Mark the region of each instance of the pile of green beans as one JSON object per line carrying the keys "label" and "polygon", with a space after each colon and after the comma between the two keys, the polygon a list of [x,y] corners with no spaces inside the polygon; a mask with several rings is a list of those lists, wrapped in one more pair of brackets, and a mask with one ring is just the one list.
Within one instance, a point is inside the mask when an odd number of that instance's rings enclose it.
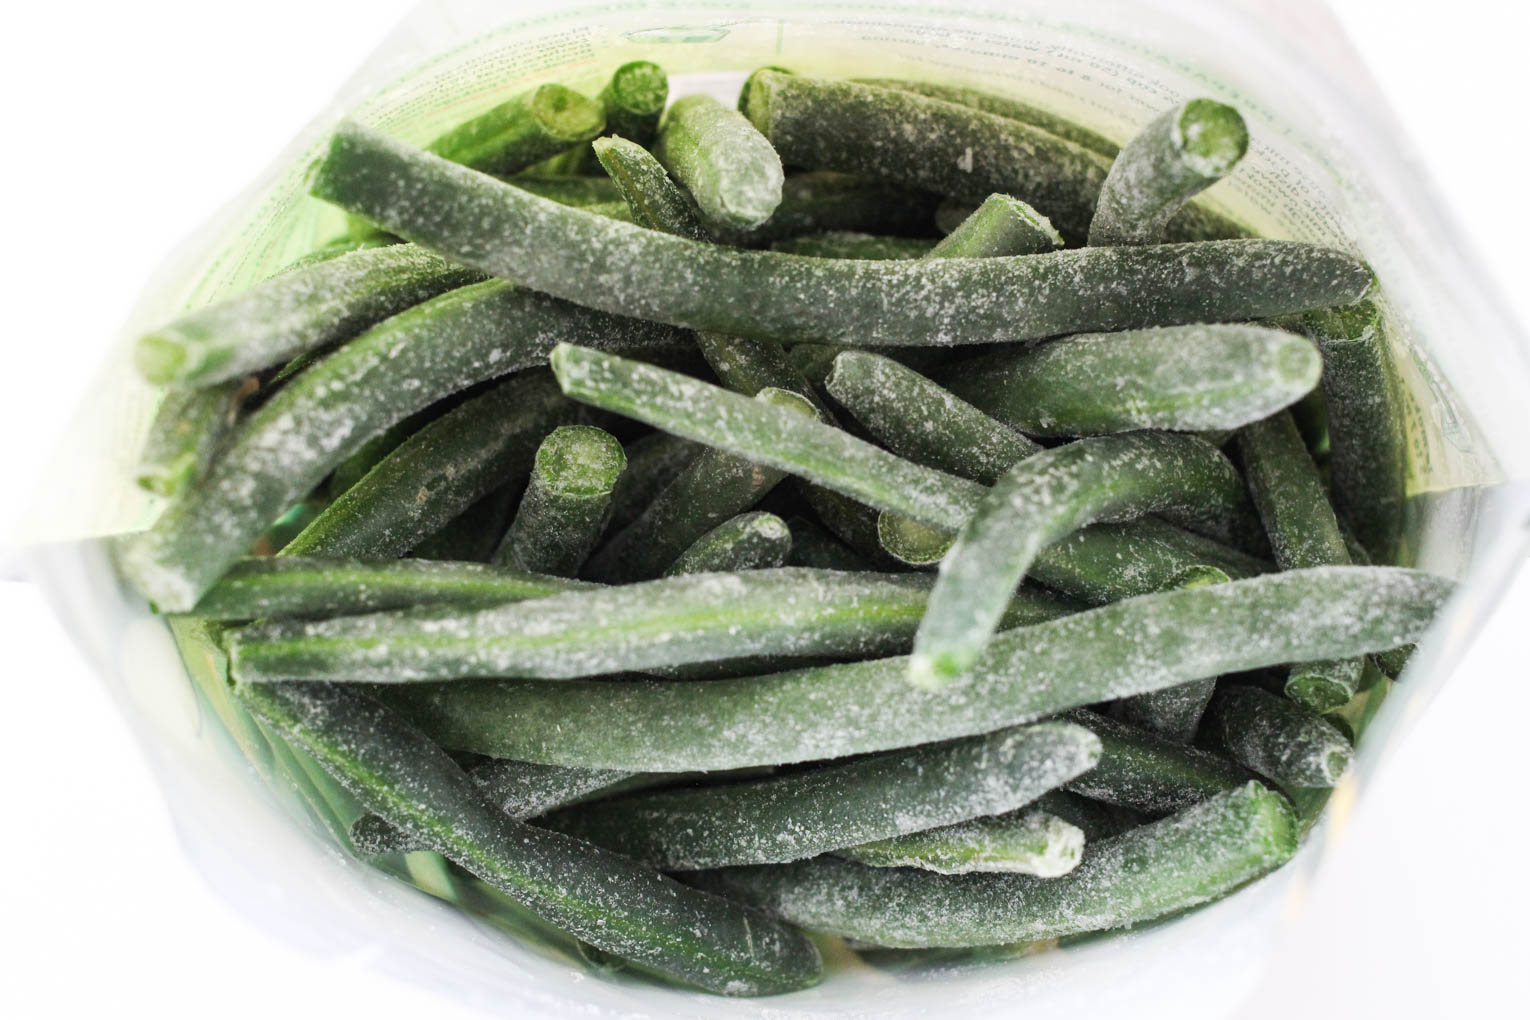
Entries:
{"label": "pile of green beans", "polygon": [[785,994],[822,979],[824,939],[845,938],[858,950],[978,947],[1131,928],[1224,896],[1286,862],[1342,775],[1401,662],[1452,594],[1450,581],[1394,563],[1407,468],[1379,298],[1368,266],[1334,248],[1254,237],[1196,196],[1237,170],[1250,138],[1235,108],[1194,97],[1118,141],[1019,98],[907,79],[832,81],[765,67],[749,77],[736,108],[699,94],[671,101],[663,68],[634,60],[589,97],[554,82],[504,96],[420,149],[341,123],[310,176],[311,194],[340,208],[353,228],[259,285],[158,328],[138,341],[137,369],[166,392],[134,477],[166,504],[158,522],[118,546],[119,569],[172,624],[192,669],[224,669],[209,697],[276,761],[348,850],[471,911],[520,909],[579,941],[580,953],[721,995]]}

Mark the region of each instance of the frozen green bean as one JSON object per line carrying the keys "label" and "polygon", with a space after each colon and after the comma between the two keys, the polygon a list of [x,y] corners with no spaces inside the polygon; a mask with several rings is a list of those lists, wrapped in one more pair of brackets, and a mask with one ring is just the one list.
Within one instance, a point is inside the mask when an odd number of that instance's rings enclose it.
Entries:
{"label": "frozen green bean", "polygon": [[915,683],[934,686],[949,682],[971,667],[996,629],[1005,602],[1045,546],[1093,521],[1162,512],[1199,531],[1224,531],[1248,510],[1241,478],[1219,451],[1195,437],[1163,433],[1137,433],[1083,440],[1027,457],[1002,477],[981,501],[944,560],[916,641],[909,674]]}
{"label": "frozen green bean", "polygon": [[772,145],[743,115],[703,93],[682,97],[670,106],[652,149],[657,159],[695,201],[704,223],[735,229],[755,228],[770,218],[782,201],[784,177],[781,161]]}
{"label": "frozen green bean", "polygon": [[544,823],[557,830],[671,871],[787,861],[1018,808],[1088,770],[1098,757],[1098,741],[1086,729],[1067,723],[1048,722],[945,743],[908,749],[747,782],[628,796],[567,809],[549,817]]}
{"label": "frozen green bean", "polygon": [[1161,736],[1085,709],[1080,709],[1067,714],[1066,718],[1089,729],[1101,740],[1102,755],[1095,768],[1069,785],[1069,790],[1093,800],[1154,815],[1169,813],[1237,788],[1252,777],[1248,771],[1216,755],[1165,739]]}
{"label": "frozen green bean", "polygon": [[606,131],[640,145],[649,144],[656,135],[669,92],[668,78],[662,67],[650,61],[636,60],[621,65],[596,97],[604,109]]}
{"label": "frozen green bean", "polygon": [[[1238,435],[1239,451],[1250,491],[1269,538],[1276,564],[1283,569],[1349,564],[1347,545],[1310,455],[1290,413],[1281,412],[1242,428]],[[1363,658],[1352,658],[1295,664],[1289,672],[1285,690],[1289,697],[1319,714],[1341,708],[1358,691],[1364,667]]]}
{"label": "frozen green bean", "polygon": [[937,345],[1029,339],[1074,332],[1274,316],[1357,300],[1372,286],[1369,268],[1344,253],[1298,242],[1240,240],[1108,249],[1086,249],[1001,258],[888,261],[816,259],[695,242],[555,204],[350,123],[339,127],[310,183],[313,195],[371,217],[467,265],[508,276],[520,284],[620,313],[695,328],[780,340],[889,345]]}
{"label": "frozen green bean", "polygon": [[1026,874],[1049,878],[1068,873],[1080,862],[1086,837],[1079,828],[1041,809],[1021,809],[1004,814],[981,818],[894,837],[836,851],[836,855],[872,867],[911,867],[942,874],[989,873]]}
{"label": "frozen green bean", "polygon": [[612,496],[612,515],[609,527],[613,529],[623,527],[639,516],[659,493],[701,452],[702,447],[687,440],[662,432],[653,432],[625,445],[624,452],[627,466],[618,480]]}
{"label": "frozen green bean", "polygon": [[449,757],[391,711],[351,690],[322,684],[235,686],[242,703],[308,753],[367,807],[420,843],[440,853],[553,924],[605,950],[680,981],[729,995],[774,994],[811,985],[821,977],[821,959],[811,942],[797,932],[682,885],[632,861],[510,819],[491,803]]}
{"label": "frozen green bean", "polygon": [[525,483],[523,478],[515,478],[485,495],[413,547],[409,555],[418,559],[489,563],[510,522]]}
{"label": "frozen green bean", "polygon": [[[728,518],[749,509],[784,477],[784,472],[712,447],[698,454],[656,497],[644,512],[602,547],[591,560],[586,572],[591,578],[604,581],[639,580],[657,576],[699,538]],[[751,402],[789,417],[807,419],[816,416],[812,404],[801,396],[781,390],[766,389]]]}
{"label": "frozen green bean", "polygon": [[226,435],[238,411],[241,396],[247,392],[247,381],[242,378],[201,388],[173,389],[166,393],[149,427],[149,432],[136,469],[135,480],[140,487],[161,497],[175,498],[205,475],[222,440]]}
{"label": "frozen green bean", "polygon": [[587,175],[573,176],[533,176],[521,175],[510,179],[506,182],[537,195],[563,204],[583,207],[621,201],[624,197],[616,180],[612,177]]}
{"label": "frozen green bean", "polygon": [[1062,247],[1064,240],[1047,218],[1024,202],[1006,195],[992,193],[927,253],[931,257],[994,257],[1008,255],[1040,254]]}
{"label": "frozen green bean", "polygon": [[922,258],[932,250],[934,244],[930,239],[868,234],[851,231],[827,231],[813,234],[799,235],[772,242],[771,247],[775,251],[814,257],[877,260]]}
{"label": "frozen green bean", "polygon": [[1253,325],[1224,324],[1179,326],[1072,336],[1035,347],[1001,351],[947,370],[936,377],[956,396],[1026,434],[1038,436],[1096,435],[1151,428],[1188,431],[1239,427],[1288,406],[1317,385],[1323,361],[1313,344],[1286,332]]}
{"label": "frozen green bean", "polygon": [[993,731],[1071,709],[1208,677],[1303,659],[1361,654],[1417,639],[1454,588],[1448,580],[1400,568],[1330,567],[1277,573],[1223,584],[1147,595],[999,634],[969,675],[950,688],[930,693],[907,683],[907,657],[855,662],[697,685],[652,681],[469,681],[390,688],[387,696],[446,746],[504,757],[577,767],[661,771],[707,770],[838,757]]}
{"label": "frozen green bean", "polygon": [[[341,495],[282,550],[283,555],[384,559],[401,556],[508,478],[523,477],[531,468],[538,444],[551,426],[583,417],[575,405],[563,398],[544,371],[516,375],[464,403],[421,429],[380,461],[361,481]],[[552,573],[540,564],[506,563],[521,570]]]}
{"label": "frozen green bean", "polygon": [[557,84],[545,84],[522,93],[439,136],[426,147],[428,151],[459,164],[488,173],[509,175],[597,137],[605,126],[605,115],[600,105],[572,90]]}
{"label": "frozen green bean", "polygon": [[1111,159],[1120,151],[1120,147],[1104,136],[1050,110],[1011,97],[998,95],[974,88],[908,79],[886,78],[863,78],[855,80],[867,85],[898,89],[957,104],[1029,124]]}
{"label": "frozen green bean", "polygon": [[150,529],[129,540],[119,558],[124,572],[163,612],[187,611],[233,562],[246,553],[265,529],[296,503],[369,437],[443,397],[480,382],[543,362],[552,343],[564,338],[633,350],[673,343],[673,330],[597,313],[495,280],[454,291],[386,320],[300,374],[234,428],[224,451],[202,483],[169,508]]}
{"label": "frozen green bean", "polygon": [[270,278],[241,293],[195,311],[138,339],[135,349],[136,366],[148,381],[161,384],[206,386],[245,375],[348,338],[393,315],[443,293],[482,280],[483,275],[413,245],[394,245],[354,251]]}
{"label": "frozen green bean", "polygon": [[[510,605],[428,612],[394,611],[316,621],[291,620],[261,623],[239,630],[227,639],[232,667],[249,682],[304,679],[382,683],[489,676],[572,678],[757,656],[870,656],[904,651],[929,598],[930,579],[922,575],[855,573],[779,568],[724,574],[680,575],[646,583],[582,590]],[[1017,594],[1004,617],[1012,627],[1054,618],[1070,611],[1065,603],[1026,591]]]}
{"label": "frozen green bean", "polygon": [[586,582],[507,570],[481,564],[412,559],[368,561],[291,557],[252,557],[239,560],[213,585],[192,610],[192,615],[208,619],[239,620],[331,617],[426,606],[478,607],[539,598],[588,587]]}
{"label": "frozen green bean", "polygon": [[1372,661],[1367,659],[1359,691],[1343,706],[1326,714],[1324,718],[1347,738],[1352,745],[1357,745],[1372,722],[1395,682]]}
{"label": "frozen green bean", "polygon": [[879,544],[888,554],[901,563],[914,567],[928,567],[939,563],[953,545],[956,537],[949,532],[929,527],[906,517],[884,511],[877,516],[877,532]]}
{"label": "frozen green bean", "polygon": [[869,868],[830,856],[779,866],[758,866],[706,872],[688,880],[700,887],[735,899],[805,928],[874,945],[912,948],[986,945],[1039,940],[1132,925],[1173,914],[1220,897],[1285,863],[1297,848],[1296,822],[1285,799],[1254,782],[1168,817],[1098,844],[1071,873],[1051,879],[1022,875],[938,875],[915,869]]}
{"label": "frozen green bean", "polygon": [[1223,684],[1214,695],[1203,723],[1202,738],[1208,746],[1219,749],[1240,764],[1291,791],[1335,786],[1350,762],[1352,749],[1343,735],[1317,713],[1253,685]]}
{"label": "frozen green bean", "polygon": [[666,576],[702,573],[731,572],[775,568],[783,565],[792,544],[793,537],[786,523],[774,514],[762,512],[750,512],[732,518],[701,537],[665,571]]}
{"label": "frozen green bean", "polygon": [[[1146,730],[1174,743],[1189,744],[1193,739],[1216,686],[1215,678],[1207,678],[1120,700],[1114,705],[1114,716],[1122,721]],[[1229,579],[1224,574],[1218,579],[1208,579],[1199,583],[1221,583]]]}
{"label": "frozen green bean", "polygon": [[555,428],[536,450],[527,487],[514,518],[493,558],[496,563],[523,571],[564,576],[574,576],[600,538],[609,517],[612,492],[627,462],[620,443],[608,433],[592,426],[578,425]]}
{"label": "frozen green bean", "polygon": [[1186,202],[1231,172],[1247,151],[1249,139],[1246,125],[1236,108],[1211,100],[1200,98],[1189,100],[1155,118],[1125,145],[1116,156],[1102,187],[1088,233],[1090,246],[1160,244],[1170,221]]}
{"label": "frozen green bean", "polygon": [[593,146],[596,157],[632,211],[633,219],[638,225],[695,240],[704,240],[709,236],[697,218],[684,193],[668,176],[662,164],[641,145],[621,137],[610,136],[595,140]]}
{"label": "frozen green bean", "polygon": [[871,569],[871,564],[864,558],[816,523],[802,516],[795,516],[786,521],[791,534],[791,547],[786,561],[787,565],[831,570],[862,571]]}
{"label": "frozen green bean", "polygon": [[728,244],[756,246],[804,234],[838,230],[921,237],[931,232],[936,201],[931,195],[835,172],[811,172],[788,174],[783,184],[781,204],[765,223],[747,230],[721,230],[715,239]]}
{"label": "frozen green bean", "polygon": [[1225,545],[1150,517],[1122,524],[1094,524],[1048,546],[1033,569],[1039,580],[1086,602],[1096,604],[1167,589],[1255,576],[1273,569],[1270,564]]}

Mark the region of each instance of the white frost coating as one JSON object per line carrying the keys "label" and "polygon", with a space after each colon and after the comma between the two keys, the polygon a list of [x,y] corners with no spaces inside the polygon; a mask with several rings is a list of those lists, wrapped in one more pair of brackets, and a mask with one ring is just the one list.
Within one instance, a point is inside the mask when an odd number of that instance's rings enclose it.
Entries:
{"label": "white frost coating", "polygon": [[1043,810],[1023,810],[999,816],[986,817],[839,850],[837,855],[872,867],[913,867],[941,874],[989,873],[1026,874],[1049,879],[1070,872],[1079,863],[1086,843],[1083,830]]}
{"label": "white frost coating", "polygon": [[727,108],[710,96],[697,94],[679,99],[671,106],[652,151],[676,180],[690,191],[706,220],[736,229],[756,227],[769,218],[781,202],[784,174],[778,153],[741,113]]}

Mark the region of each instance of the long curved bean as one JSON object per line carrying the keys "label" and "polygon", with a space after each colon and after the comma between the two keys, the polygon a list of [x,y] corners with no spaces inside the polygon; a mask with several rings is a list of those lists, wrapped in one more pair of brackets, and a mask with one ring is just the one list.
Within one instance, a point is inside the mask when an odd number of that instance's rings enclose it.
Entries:
{"label": "long curved bean", "polygon": [[1230,758],[1291,791],[1334,787],[1351,761],[1351,748],[1346,738],[1316,712],[1254,686],[1223,684],[1212,699],[1203,727],[1203,739],[1211,746],[1224,751]]}
{"label": "long curved bean", "polygon": [[913,867],[942,874],[989,873],[1027,874],[1051,878],[1067,873],[1079,864],[1086,839],[1081,829],[1044,810],[1029,808],[893,837],[836,851],[836,856],[873,867]]}
{"label": "long curved bean", "polygon": [[127,543],[120,560],[125,573],[165,612],[188,611],[219,576],[253,545],[259,534],[372,435],[443,397],[479,382],[541,363],[552,345],[563,339],[635,349],[673,343],[674,332],[651,324],[597,313],[501,282],[493,281],[445,294],[383,322],[301,373],[239,424],[204,482],[167,510],[151,528]]}
{"label": "long curved bean", "polygon": [[1088,235],[1089,245],[1134,245],[1160,243],[1171,219],[1187,201],[1228,174],[1244,156],[1249,142],[1247,127],[1237,109],[1208,99],[1192,99],[1156,117],[1119,151],[1101,188]]}
{"label": "long curved bean", "polygon": [[[584,417],[543,371],[517,375],[466,402],[422,428],[385,457],[354,486],[343,493],[281,551],[283,555],[372,559],[400,557],[506,479],[524,477],[531,468],[538,444],[552,426]],[[521,570],[552,573],[535,565],[505,563]]]}
{"label": "long curved bean", "polygon": [[1168,740],[1159,735],[1085,709],[1069,712],[1065,718],[1092,731],[1101,742],[1102,752],[1097,767],[1069,784],[1069,790],[1095,801],[1155,815],[1167,814],[1237,788],[1251,779],[1253,774],[1217,755]]}
{"label": "long curved bean", "polygon": [[1415,640],[1454,589],[1449,580],[1398,568],[1334,567],[1277,573],[1229,583],[1144,596],[999,634],[967,677],[945,691],[927,692],[908,684],[906,656],[700,684],[635,681],[469,681],[390,688],[387,696],[446,746],[504,757],[577,767],[667,771],[706,770],[837,757],[992,731],[1073,708],[1208,677],[1303,659],[1361,654]]}
{"label": "long curved bean", "polygon": [[1103,136],[1050,110],[1011,97],[998,95],[974,88],[907,79],[887,78],[860,78],[855,80],[863,84],[907,91],[1027,123],[1112,160],[1121,148]]}
{"label": "long curved bean", "polygon": [[270,278],[237,295],[191,313],[138,339],[134,351],[140,374],[153,383],[202,386],[237,378],[348,338],[393,315],[443,293],[481,281],[484,275],[413,245],[392,245],[353,251]]}
{"label": "long curved bean", "polygon": [[491,803],[448,756],[388,709],[350,690],[322,684],[235,686],[242,703],[310,754],[362,803],[420,843],[440,853],[552,923],[603,949],[685,982],[730,995],[772,994],[808,986],[821,977],[821,962],[815,947],[800,933],[683,886],[627,859],[512,820]]}
{"label": "long curved bean", "polygon": [[1166,433],[1137,433],[1075,442],[1024,459],[1002,477],[980,503],[942,564],[926,616],[916,637],[910,676],[918,684],[937,685],[948,682],[970,668],[996,630],[1006,597],[1026,575],[1042,547],[1095,520],[1165,513],[1201,530],[1226,528],[1248,509],[1240,477],[1219,451],[1197,438]]}
{"label": "long curved bean", "polygon": [[1206,537],[1178,528],[1156,518],[1148,517],[1121,524],[1094,524],[1048,546],[1032,569],[1039,580],[1089,604],[1102,604],[1115,599],[1204,583],[1251,577],[1270,571],[1273,565]]}
{"label": "long curved bean", "polygon": [[[470,266],[510,277],[523,285],[604,309],[683,326],[780,340],[892,345],[1018,340],[1085,331],[1267,317],[1357,300],[1371,287],[1372,275],[1363,264],[1340,252],[1295,242],[1241,240],[1112,249],[1087,249],[1002,258],[883,261],[817,259],[707,245],[564,207],[348,122],[338,129],[310,184],[312,194],[375,220]],[[1198,285],[1210,276],[1218,281],[1216,288]]]}
{"label": "long curved bean", "polygon": [[766,221],[781,203],[784,177],[780,158],[772,146],[741,113],[702,93],[683,97],[670,106],[653,147],[655,157],[694,198],[704,222],[725,228],[751,229]]}
{"label": "long curved bean", "polygon": [[[242,629],[228,638],[232,667],[246,680],[318,679],[381,683],[484,676],[572,678],[756,656],[860,656],[889,654],[906,649],[929,596],[930,578],[921,575],[848,573],[780,568],[725,574],[681,575],[640,584],[583,589],[537,600],[460,612],[387,612],[315,622],[296,620],[264,623]],[[1065,602],[1018,592],[1005,616],[1012,627],[1054,618],[1071,610]]]}
{"label": "long curved bean", "polygon": [[747,782],[630,796],[572,808],[547,818],[547,826],[670,871],[796,860],[829,851],[1019,808],[1088,770],[1098,757],[1098,740],[1081,726],[1052,722],[900,751]]}
{"label": "long curved bean", "polygon": [[873,945],[910,948],[986,945],[1039,940],[1133,925],[1217,899],[1287,861],[1297,848],[1296,824],[1286,800],[1254,782],[1168,817],[1103,842],[1085,854],[1082,864],[1066,875],[1046,879],[1022,875],[938,875],[914,869],[869,868],[828,856],[781,866],[740,868],[700,873],[688,881],[810,929]]}
{"label": "long curved bean", "polygon": [[627,462],[620,443],[608,433],[595,427],[574,425],[557,428],[548,435],[536,450],[528,484],[517,513],[494,556],[495,562],[524,571],[573,577],[598,541],[608,521],[613,490]]}
{"label": "long curved bean", "polygon": [[1251,325],[1196,325],[1071,336],[1029,349],[1005,350],[948,370],[937,377],[954,395],[1030,436],[1094,435],[1151,428],[1189,431],[1236,427],[1258,420],[1293,403],[1317,385],[1323,362],[1315,346],[1288,332]]}
{"label": "long curved bean", "polygon": [[693,543],[665,572],[666,576],[765,569],[783,566],[794,538],[786,523],[774,514],[762,512],[749,512],[725,521]]}

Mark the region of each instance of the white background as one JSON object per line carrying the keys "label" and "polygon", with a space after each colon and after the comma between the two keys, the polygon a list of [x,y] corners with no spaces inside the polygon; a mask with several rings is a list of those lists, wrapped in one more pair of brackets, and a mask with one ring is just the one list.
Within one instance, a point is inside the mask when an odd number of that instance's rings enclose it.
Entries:
{"label": "white background", "polygon": [[[259,5],[150,0],[127,4],[80,1],[13,5],[7,14],[0,76],[6,156],[0,164],[5,292],[0,370],[0,476],[9,480],[0,515],[17,510],[78,397],[79,387],[159,259],[281,149],[411,4],[411,0],[264,0]],[[296,1015],[449,1016],[446,1006],[353,960],[314,960],[250,925],[183,864],[166,810],[138,749],[33,590],[0,583],[4,668],[0,856],[0,1016],[89,1016],[137,1004],[163,1017]],[[1521,633],[1530,613],[1530,577],[1524,570],[1494,624],[1368,799],[1344,871],[1328,885],[1330,932],[1264,990],[1259,1011],[1271,1015],[1497,1016],[1524,1008],[1530,907],[1523,852],[1530,836],[1520,775],[1530,702]],[[1526,196],[1525,31],[1529,23],[1520,5],[1474,0],[1446,4],[1379,0],[1334,0],[1333,5],[1417,144],[1418,150],[1524,321],[1530,321],[1530,205]]]}

